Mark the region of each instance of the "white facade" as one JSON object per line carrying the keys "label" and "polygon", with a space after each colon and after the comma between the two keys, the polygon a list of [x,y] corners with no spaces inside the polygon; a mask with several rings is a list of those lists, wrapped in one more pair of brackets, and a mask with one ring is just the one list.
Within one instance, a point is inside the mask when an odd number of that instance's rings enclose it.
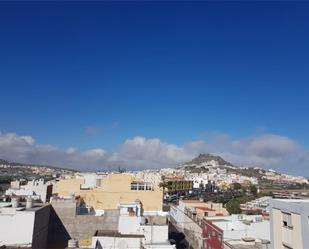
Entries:
{"label": "white facade", "polygon": [[168,226],[166,223],[162,224],[157,224],[153,222],[148,223],[148,219],[151,219],[151,217],[144,217],[142,213],[141,204],[138,200],[136,202],[130,203],[123,203],[119,204],[120,215],[119,216],[118,231],[112,232],[102,232],[93,237],[92,246],[96,248],[111,248],[120,249],[124,248],[133,249],[141,248],[142,245],[146,249],[174,249],[175,247],[169,243],[168,238]]}
{"label": "white facade", "polygon": [[[11,203],[0,203],[0,246],[4,245],[7,246],[22,246],[27,247],[38,248],[38,246],[46,245],[47,235],[47,231],[49,215],[49,207],[47,206],[33,207],[35,208],[30,207],[26,208],[25,206],[12,207]],[[40,221],[38,224],[37,217],[37,212],[40,211]],[[33,242],[37,244],[35,246]],[[44,208],[48,208],[44,210]]]}
{"label": "white facade", "polygon": [[216,226],[223,230],[223,237],[224,241],[242,240],[242,238],[250,237],[255,239],[259,241],[264,240],[270,240],[270,222],[262,219],[264,218],[260,215],[249,215],[239,214],[241,215],[236,215],[217,217],[208,217],[204,219],[209,220]]}
{"label": "white facade", "polygon": [[127,237],[123,238],[122,237],[106,236],[102,235],[104,236],[94,236],[92,240],[92,248],[99,249],[131,249],[129,248],[135,249],[139,249],[141,246],[142,242],[142,238]]}
{"label": "white facade", "polygon": [[5,194],[11,196],[13,195],[26,197],[30,197],[35,200],[40,200],[44,203],[46,202],[50,193],[48,191],[49,188],[52,188],[52,183],[49,182],[45,183],[43,179],[35,180],[29,181],[24,185],[20,184],[23,181],[19,180],[11,182],[11,188],[7,189]]}
{"label": "white facade", "polygon": [[101,174],[91,173],[82,173],[84,174],[80,174],[80,178],[81,177],[85,180],[83,184],[81,186],[82,189],[92,189],[100,186],[101,185],[101,181],[107,176]]}
{"label": "white facade", "polygon": [[35,212],[30,212],[18,211],[9,207],[5,208],[1,208],[0,219],[0,245],[31,245],[32,243],[33,232],[35,216]]}
{"label": "white facade", "polygon": [[308,238],[309,230],[309,200],[282,199],[274,199],[270,201],[270,212],[271,234],[271,244],[273,249],[281,249],[290,248],[305,249],[309,248],[309,236]]}

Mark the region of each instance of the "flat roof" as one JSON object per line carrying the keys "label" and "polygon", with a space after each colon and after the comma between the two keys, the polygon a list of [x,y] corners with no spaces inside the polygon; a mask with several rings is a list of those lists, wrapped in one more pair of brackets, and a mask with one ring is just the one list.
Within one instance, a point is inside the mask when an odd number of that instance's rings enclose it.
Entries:
{"label": "flat roof", "polygon": [[144,235],[142,234],[122,234],[115,230],[99,230],[95,233],[94,237],[109,237],[126,238],[144,238]]}
{"label": "flat roof", "polygon": [[272,200],[284,202],[295,203],[309,203],[309,199],[274,199]]}
{"label": "flat roof", "polygon": [[207,207],[196,207],[196,209],[199,209],[205,211],[216,211],[212,209]]}
{"label": "flat roof", "polygon": [[1,203],[0,204],[0,210],[12,210],[20,212],[25,212],[30,211],[34,212],[39,210],[51,204],[48,203],[33,203],[33,207],[29,208],[26,208],[26,204],[24,202],[20,203],[22,205],[15,208],[13,208],[10,202],[3,202]]}
{"label": "flat roof", "polygon": [[233,222],[231,220],[223,219],[206,219],[209,220],[213,223],[220,222]]}
{"label": "flat roof", "polygon": [[202,203],[200,204],[204,203],[198,200],[181,200],[182,202],[187,203]]}

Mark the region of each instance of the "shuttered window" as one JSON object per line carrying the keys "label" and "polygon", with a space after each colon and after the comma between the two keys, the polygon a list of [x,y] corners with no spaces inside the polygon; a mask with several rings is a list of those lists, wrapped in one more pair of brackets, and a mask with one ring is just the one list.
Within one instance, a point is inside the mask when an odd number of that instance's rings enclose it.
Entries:
{"label": "shuttered window", "polygon": [[291,215],[292,214],[288,213],[282,212],[282,214],[283,226],[291,229],[293,228],[292,224]]}

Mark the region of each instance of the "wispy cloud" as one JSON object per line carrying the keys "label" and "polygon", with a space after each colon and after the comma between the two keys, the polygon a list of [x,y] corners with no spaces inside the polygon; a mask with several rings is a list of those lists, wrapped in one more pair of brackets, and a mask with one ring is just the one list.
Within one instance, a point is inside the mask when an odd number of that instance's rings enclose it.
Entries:
{"label": "wispy cloud", "polygon": [[208,140],[203,140],[193,141],[181,146],[174,144],[163,142],[157,138],[148,139],[140,136],[125,140],[120,146],[117,151],[108,151],[103,148],[96,148],[88,150],[82,150],[72,147],[66,149],[62,149],[52,145],[36,143],[35,139],[30,136],[20,136],[14,133],[0,134],[0,158],[19,162],[60,166],[81,169],[91,169],[102,170],[115,169],[119,166],[125,167],[129,169],[137,169],[171,167],[190,160],[199,153],[211,153],[220,155],[234,164],[244,166],[259,166],[284,170],[290,172],[300,173],[307,169],[308,174],[307,164],[309,161],[309,155],[308,151],[295,141],[287,137],[273,134],[261,134],[239,139],[235,139],[226,134],[217,134]]}

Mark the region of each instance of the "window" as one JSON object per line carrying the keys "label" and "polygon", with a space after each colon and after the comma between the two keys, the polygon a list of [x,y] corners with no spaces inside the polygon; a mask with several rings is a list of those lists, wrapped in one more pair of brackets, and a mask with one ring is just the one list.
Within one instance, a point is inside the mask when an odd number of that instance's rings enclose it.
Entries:
{"label": "window", "polygon": [[289,213],[282,212],[283,226],[284,227],[286,227],[292,229],[293,227],[292,225],[291,214]]}
{"label": "window", "polygon": [[134,182],[132,183],[131,184],[131,190],[148,191],[152,191],[153,189],[153,185],[149,183],[138,183]]}
{"label": "window", "polygon": [[152,186],[148,184],[146,186],[146,190],[149,191],[153,190],[152,189]]}
{"label": "window", "polygon": [[212,231],[212,237],[215,237],[216,235],[215,231],[213,229]]}
{"label": "window", "polygon": [[131,186],[131,190],[137,190],[137,184],[136,183],[132,183]]}

